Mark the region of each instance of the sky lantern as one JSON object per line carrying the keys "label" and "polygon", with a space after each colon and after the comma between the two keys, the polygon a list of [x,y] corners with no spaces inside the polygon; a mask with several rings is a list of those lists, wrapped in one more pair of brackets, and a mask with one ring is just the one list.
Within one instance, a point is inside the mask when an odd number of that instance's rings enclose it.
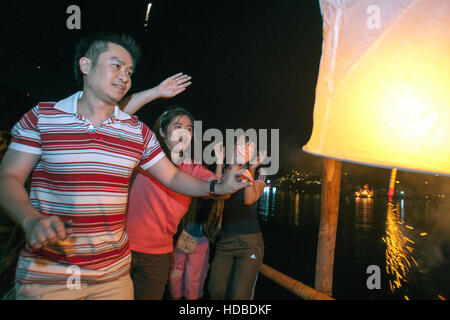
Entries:
{"label": "sky lantern", "polygon": [[341,173],[341,160],[350,162],[393,169],[391,173],[401,170],[450,175],[450,2],[438,0],[319,0],[323,22],[323,41],[313,118],[314,122],[312,134],[303,151],[323,157],[323,175],[321,213],[316,260],[315,289],[331,297],[335,246],[338,215]]}
{"label": "sky lantern", "polygon": [[338,160],[402,170],[450,175],[450,2],[439,0],[373,0],[367,1],[321,0],[320,4],[323,20],[323,43],[314,110],[314,124],[310,141],[302,148],[305,152]]}

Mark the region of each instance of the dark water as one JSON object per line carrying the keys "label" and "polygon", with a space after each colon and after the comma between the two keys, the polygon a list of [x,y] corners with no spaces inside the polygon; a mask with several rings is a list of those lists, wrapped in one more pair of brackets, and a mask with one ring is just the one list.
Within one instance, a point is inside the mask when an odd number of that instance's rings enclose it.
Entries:
{"label": "dark water", "polygon": [[[362,299],[366,300],[387,299],[406,299],[417,300],[428,299],[450,298],[450,208],[448,199],[433,201],[422,199],[399,199],[393,201],[394,211],[388,213],[387,198],[361,199],[350,196],[341,196],[335,254],[333,285],[333,296],[337,299]],[[260,221],[265,243],[265,254],[264,263],[314,288],[315,265],[321,201],[320,194],[298,193],[267,188],[258,203]],[[260,274],[256,287],[255,299],[299,299]],[[372,265],[380,266],[380,289],[368,289],[367,280],[374,272],[367,273],[367,268]],[[386,266],[393,265],[391,261],[398,262],[396,270],[401,277],[397,287],[393,271],[387,273]],[[386,249],[390,249],[387,260]],[[402,238],[403,242],[395,241]],[[390,289],[390,282],[394,289]]]}

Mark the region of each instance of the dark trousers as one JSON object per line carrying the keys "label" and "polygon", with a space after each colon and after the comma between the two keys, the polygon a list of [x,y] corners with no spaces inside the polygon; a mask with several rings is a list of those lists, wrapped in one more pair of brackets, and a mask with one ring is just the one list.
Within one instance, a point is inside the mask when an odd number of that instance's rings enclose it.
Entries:
{"label": "dark trousers", "polygon": [[165,287],[169,277],[169,272],[172,260],[172,253],[166,254],[149,254],[132,251],[131,272],[131,276],[133,281],[134,291],[134,300],[162,300],[165,292]]}
{"label": "dark trousers", "polygon": [[261,233],[249,234],[230,234],[222,233],[220,238],[216,245],[216,250],[212,264],[208,288],[211,299],[218,300],[230,299],[233,300],[249,300],[253,298],[254,287],[263,260],[264,250],[263,238]]}

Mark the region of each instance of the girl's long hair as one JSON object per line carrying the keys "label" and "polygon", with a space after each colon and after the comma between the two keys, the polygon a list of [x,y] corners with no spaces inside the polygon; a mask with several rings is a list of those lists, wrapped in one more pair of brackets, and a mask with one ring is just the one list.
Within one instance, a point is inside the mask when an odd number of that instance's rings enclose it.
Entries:
{"label": "girl's long hair", "polygon": [[[188,116],[193,124],[194,122],[194,118],[191,113],[187,111],[184,107],[178,105],[174,105],[166,108],[166,109],[156,120],[154,125],[153,130],[164,152],[168,158],[172,161],[171,156],[171,151],[166,144],[164,138],[160,133],[160,128],[167,137],[167,130],[171,122],[179,116]],[[192,144],[192,139],[191,142]]]}

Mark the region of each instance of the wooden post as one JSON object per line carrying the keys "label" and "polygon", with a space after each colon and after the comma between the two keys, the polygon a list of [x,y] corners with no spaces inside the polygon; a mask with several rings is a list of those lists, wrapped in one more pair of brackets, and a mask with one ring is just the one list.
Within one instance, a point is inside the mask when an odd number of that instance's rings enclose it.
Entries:
{"label": "wooden post", "polygon": [[341,161],[325,158],[323,165],[323,177],[321,211],[320,227],[318,241],[315,280],[315,289],[329,296],[332,296],[333,270],[338,215],[340,191],[341,173]]}

